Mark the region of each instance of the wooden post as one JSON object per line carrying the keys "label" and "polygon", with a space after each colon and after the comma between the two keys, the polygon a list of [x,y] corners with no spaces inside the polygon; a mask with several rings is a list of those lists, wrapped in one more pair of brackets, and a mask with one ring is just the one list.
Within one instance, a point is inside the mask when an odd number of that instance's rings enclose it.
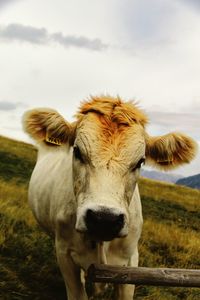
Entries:
{"label": "wooden post", "polygon": [[145,285],[162,286],[185,287],[196,287],[200,288],[200,270],[182,269],[160,268],[155,268],[133,267],[127,267],[115,266],[99,264],[94,264],[89,267],[87,274],[87,280],[91,282],[100,282],[120,284],[128,284]]}

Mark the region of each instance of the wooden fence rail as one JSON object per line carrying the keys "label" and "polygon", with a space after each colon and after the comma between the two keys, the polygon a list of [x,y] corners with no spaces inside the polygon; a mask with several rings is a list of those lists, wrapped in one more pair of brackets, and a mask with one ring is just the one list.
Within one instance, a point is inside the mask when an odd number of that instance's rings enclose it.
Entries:
{"label": "wooden fence rail", "polygon": [[161,268],[155,268],[133,267],[124,267],[107,265],[99,264],[100,265],[94,264],[89,267],[87,274],[87,280],[91,282],[100,282],[120,284],[128,284],[145,285],[162,286],[185,287],[195,287],[200,288],[200,270],[183,269]]}

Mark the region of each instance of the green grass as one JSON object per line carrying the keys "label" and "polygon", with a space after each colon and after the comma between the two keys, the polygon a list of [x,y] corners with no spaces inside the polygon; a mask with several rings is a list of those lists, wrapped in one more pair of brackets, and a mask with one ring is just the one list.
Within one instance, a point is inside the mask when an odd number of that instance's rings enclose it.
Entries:
{"label": "green grass", "polygon": [[[36,151],[33,146],[0,137],[1,148],[0,173],[0,300],[20,300],[24,299],[37,300],[65,300],[65,289],[61,274],[56,263],[53,242],[37,225],[27,204],[27,186],[30,174],[36,160]],[[145,179],[140,179],[140,188],[142,199],[144,222],[143,231],[139,246],[140,250],[140,265],[150,267],[168,267],[200,269],[200,237],[199,233],[200,223],[200,191],[178,186]],[[137,286],[134,299],[157,300],[185,300],[200,300],[200,290],[188,288],[172,288]],[[98,299],[106,299],[105,296]]]}
{"label": "green grass", "polygon": [[0,136],[0,177],[6,180],[14,179],[18,183],[23,183],[27,182],[30,177],[33,168],[36,160],[37,152],[35,148],[31,145],[21,142],[14,141]]}

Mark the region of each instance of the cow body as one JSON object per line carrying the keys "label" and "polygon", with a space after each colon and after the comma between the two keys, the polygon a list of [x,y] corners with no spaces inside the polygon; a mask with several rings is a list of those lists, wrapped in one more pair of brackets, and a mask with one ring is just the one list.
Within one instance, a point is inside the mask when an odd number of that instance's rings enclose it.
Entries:
{"label": "cow body", "polygon": [[[125,105],[119,98],[105,97],[94,99],[82,105],[76,122],[72,124],[67,123],[57,112],[48,109],[30,111],[24,116],[25,130],[38,141],[38,159],[30,181],[29,192],[29,201],[33,212],[40,225],[55,238],[56,255],[66,286],[69,300],[82,300],[88,299],[80,275],[80,269],[86,271],[91,263],[103,263],[134,266],[138,266],[138,241],[140,237],[143,222],[140,198],[137,183],[140,167],[145,158],[162,167],[169,168],[188,161],[193,158],[196,148],[195,143],[189,138],[179,134],[173,134],[160,138],[151,138],[146,134],[145,127],[147,120],[145,115],[132,104]],[[133,298],[134,286],[124,285],[115,288],[115,299],[129,300]],[[163,146],[165,139],[167,147]]]}
{"label": "cow body", "polygon": [[[86,234],[78,232],[75,228],[76,223],[77,207],[76,199],[74,194],[73,185],[72,160],[73,150],[67,145],[61,146],[57,149],[42,144],[39,148],[39,153],[37,162],[30,181],[29,190],[29,202],[36,219],[43,228],[57,239],[58,248],[62,245],[61,249],[57,249],[57,253],[62,250],[65,254],[60,256],[60,264],[62,267],[67,255],[73,266],[69,267],[67,262],[66,269],[62,272],[65,274],[77,266],[81,267],[85,272],[92,263],[105,263],[117,265],[123,265],[138,266],[138,251],[137,247],[142,227],[142,213],[139,192],[136,186],[128,211],[130,220],[129,227],[129,232],[127,236],[121,239],[116,239],[104,242],[102,252],[99,249],[98,242],[91,240]],[[78,277],[76,283],[73,278],[73,283],[76,287],[75,291],[77,294],[71,296],[71,299],[87,299],[83,288],[78,288],[81,284]],[[133,295],[133,286],[127,286],[126,299],[132,299]],[[71,278],[66,274],[66,281],[70,291],[71,288],[70,283]],[[79,289],[82,290],[82,295],[79,294]]]}

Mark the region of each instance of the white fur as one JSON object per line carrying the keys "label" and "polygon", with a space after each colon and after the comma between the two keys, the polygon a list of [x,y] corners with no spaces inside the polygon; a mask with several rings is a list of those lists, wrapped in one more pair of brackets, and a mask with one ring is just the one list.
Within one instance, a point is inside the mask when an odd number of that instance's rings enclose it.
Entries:
{"label": "white fur", "polygon": [[[122,206],[122,200],[118,195],[121,188],[123,188],[123,183],[118,181],[113,174],[109,180],[109,176],[96,176],[97,182],[93,182],[87,202],[82,200],[79,194],[78,201],[74,194],[73,187],[72,164],[72,150],[66,145],[58,147],[48,147],[44,145],[40,145],[38,159],[30,181],[29,196],[29,201],[35,216],[39,223],[49,232],[55,235],[57,259],[65,281],[69,300],[83,300],[87,299],[86,293],[83,285],[80,279],[80,267],[86,271],[90,264],[107,261],[108,264],[127,265],[137,266],[138,262],[138,253],[137,246],[141,231],[142,225],[142,216],[140,199],[137,184],[130,204],[127,206]],[[86,230],[83,218],[85,211],[88,207],[96,209],[103,205],[115,212],[125,213],[126,217],[126,224],[122,230],[121,235],[127,237],[114,239],[113,241],[105,242],[93,249],[92,244],[87,235],[76,230],[77,229]],[[127,300],[132,299],[134,288],[129,286],[119,286],[118,291],[119,299]],[[78,202],[83,202],[81,207]],[[104,184],[104,189],[101,185]]]}

